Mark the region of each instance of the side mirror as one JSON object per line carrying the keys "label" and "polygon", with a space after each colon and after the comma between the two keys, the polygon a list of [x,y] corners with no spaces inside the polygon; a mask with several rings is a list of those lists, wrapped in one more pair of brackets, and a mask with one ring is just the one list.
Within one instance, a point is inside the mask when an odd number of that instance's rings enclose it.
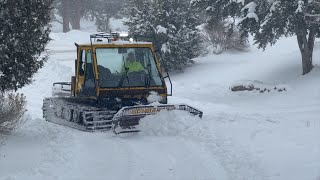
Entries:
{"label": "side mirror", "polygon": [[168,74],[168,72],[163,68],[161,68],[161,74],[165,79]]}
{"label": "side mirror", "polygon": [[75,74],[77,74],[77,59],[75,59],[74,64],[75,70]]}
{"label": "side mirror", "polygon": [[168,80],[170,84],[170,94],[167,94],[167,96],[172,96],[173,92],[172,94],[173,89],[172,86],[173,88],[172,83],[172,82],[169,74],[167,70],[162,68],[161,69],[161,73],[164,79],[168,79]]}

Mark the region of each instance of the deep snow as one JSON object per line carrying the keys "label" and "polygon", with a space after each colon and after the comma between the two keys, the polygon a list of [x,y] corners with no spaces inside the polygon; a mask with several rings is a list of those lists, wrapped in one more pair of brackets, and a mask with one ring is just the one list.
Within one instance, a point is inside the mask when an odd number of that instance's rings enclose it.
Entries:
{"label": "deep snow", "polygon": [[[310,74],[302,76],[299,50],[295,38],[281,39],[275,46],[268,48],[263,52],[253,46],[249,52],[227,52],[218,56],[210,55],[196,59],[196,64],[188,68],[182,73],[172,74],[174,88],[173,97],[169,98],[170,103],[185,103],[201,109],[204,113],[203,119],[193,118],[182,112],[161,113],[156,116],[146,118],[141,122],[142,133],[117,136],[110,132],[102,133],[88,133],[49,123],[43,120],[41,108],[43,97],[50,96],[52,83],[58,81],[69,81],[74,70],[75,48],[73,42],[87,42],[93,28],[86,27],[84,31],[72,31],[66,34],[59,33],[57,29],[51,35],[52,41],[48,46],[50,58],[43,68],[36,74],[34,83],[20,90],[27,96],[28,104],[27,123],[12,135],[2,139],[3,144],[0,143],[0,180],[31,179],[142,179],[181,179],[194,180],[251,179],[255,180],[266,179],[278,180],[289,179],[320,180],[320,67],[316,66]],[[255,80],[262,82],[268,86],[284,86],[288,90],[284,92],[273,91],[269,93],[249,92],[231,92],[230,86],[236,83]],[[314,55],[315,64],[320,64],[320,44],[316,44]]]}

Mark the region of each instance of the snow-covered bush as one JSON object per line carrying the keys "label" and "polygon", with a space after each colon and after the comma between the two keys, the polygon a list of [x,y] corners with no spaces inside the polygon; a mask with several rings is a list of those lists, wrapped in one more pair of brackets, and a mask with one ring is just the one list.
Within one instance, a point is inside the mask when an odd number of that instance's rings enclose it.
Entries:
{"label": "snow-covered bush", "polygon": [[243,91],[250,91],[263,93],[268,92],[286,92],[289,88],[288,86],[279,84],[277,85],[264,83],[256,80],[252,81],[248,80],[249,81],[240,81],[233,84],[230,88],[230,90],[234,92]]}
{"label": "snow-covered bush", "polygon": [[1,95],[0,93],[0,134],[6,134],[11,132],[18,127],[23,123],[22,117],[24,114],[26,110],[25,111],[26,100],[24,95],[22,94],[15,94],[11,93],[7,95]]}
{"label": "snow-covered bush", "polygon": [[128,20],[125,24],[129,26],[129,34],[132,36],[138,37],[139,40],[152,41],[159,58],[160,58],[161,64],[169,70],[182,70],[186,65],[193,63],[193,59],[201,53],[199,44],[201,40],[200,35],[196,27],[200,21],[198,19],[198,15],[191,10],[189,2],[182,0],[130,0],[128,8],[126,11],[129,16]]}
{"label": "snow-covered bush", "polygon": [[241,37],[241,36],[238,29],[234,26],[234,23],[230,23],[226,21],[222,21],[220,22],[219,22],[214,25],[207,23],[203,25],[202,26],[202,36],[205,48],[206,47],[207,47],[207,51],[211,53],[219,54],[223,52],[224,50],[229,49],[233,49],[241,51],[245,51],[249,46],[249,44],[246,38]]}
{"label": "snow-covered bush", "polygon": [[[222,52],[227,49],[234,49],[242,51],[247,49],[249,45],[246,37],[241,35],[239,28],[236,26],[241,12],[240,13],[241,5],[236,1],[232,1],[210,0],[192,0],[191,3],[192,8],[199,13],[203,14],[206,18],[206,23],[201,26],[203,41],[204,39],[204,44],[207,48],[209,52],[213,53],[218,54]],[[225,15],[228,14],[228,16]]]}

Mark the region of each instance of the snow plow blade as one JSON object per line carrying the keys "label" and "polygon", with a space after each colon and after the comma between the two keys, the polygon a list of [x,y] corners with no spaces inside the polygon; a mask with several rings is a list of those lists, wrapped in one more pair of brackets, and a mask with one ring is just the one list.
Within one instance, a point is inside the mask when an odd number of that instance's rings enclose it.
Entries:
{"label": "snow plow blade", "polygon": [[180,105],[155,105],[157,106],[151,105],[139,106],[125,107],[118,111],[113,118],[112,123],[113,132],[116,134],[127,133],[137,132],[141,131],[137,128],[137,125],[139,125],[139,120],[143,118],[148,115],[152,115],[156,114],[161,111],[166,110],[168,111],[173,110],[177,110],[186,111],[190,113],[191,115],[198,116],[202,119],[203,113],[203,112],[197,109],[187,105],[183,104],[178,104]]}

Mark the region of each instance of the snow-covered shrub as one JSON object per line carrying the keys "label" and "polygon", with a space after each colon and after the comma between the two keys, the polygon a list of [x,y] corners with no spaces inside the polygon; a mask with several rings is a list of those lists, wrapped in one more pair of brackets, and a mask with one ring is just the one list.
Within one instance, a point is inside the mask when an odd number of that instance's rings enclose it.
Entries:
{"label": "snow-covered shrub", "polygon": [[242,37],[241,36],[238,29],[237,29],[232,22],[230,25],[230,23],[226,21],[222,21],[213,25],[211,24],[205,23],[207,24],[202,25],[202,36],[204,44],[207,48],[207,51],[211,53],[218,54],[222,53],[224,50],[229,49],[233,49],[241,51],[245,51],[249,46],[249,44],[246,38]]}
{"label": "snow-covered shrub", "polygon": [[[234,49],[242,51],[246,50],[249,46],[246,36],[242,36],[238,27],[237,26],[237,21],[242,20],[238,18],[240,15],[241,5],[236,1],[207,0],[191,0],[191,5],[194,10],[206,17],[206,23],[199,28],[202,30],[202,37],[204,41],[204,45],[207,49],[207,53],[208,52],[219,54],[227,49]],[[228,16],[224,15],[228,13]]]}
{"label": "snow-covered shrub", "polygon": [[23,123],[22,117],[24,114],[26,110],[25,111],[26,100],[24,95],[22,94],[15,94],[11,93],[7,95],[1,95],[0,93],[0,134],[6,134],[11,132],[18,127]]}
{"label": "snow-covered shrub", "polygon": [[243,91],[250,91],[263,93],[268,92],[284,92],[288,90],[289,88],[288,86],[284,85],[280,85],[268,84],[258,81],[254,80],[256,81],[240,81],[236,83],[233,84],[230,88],[230,90],[234,92]]}

